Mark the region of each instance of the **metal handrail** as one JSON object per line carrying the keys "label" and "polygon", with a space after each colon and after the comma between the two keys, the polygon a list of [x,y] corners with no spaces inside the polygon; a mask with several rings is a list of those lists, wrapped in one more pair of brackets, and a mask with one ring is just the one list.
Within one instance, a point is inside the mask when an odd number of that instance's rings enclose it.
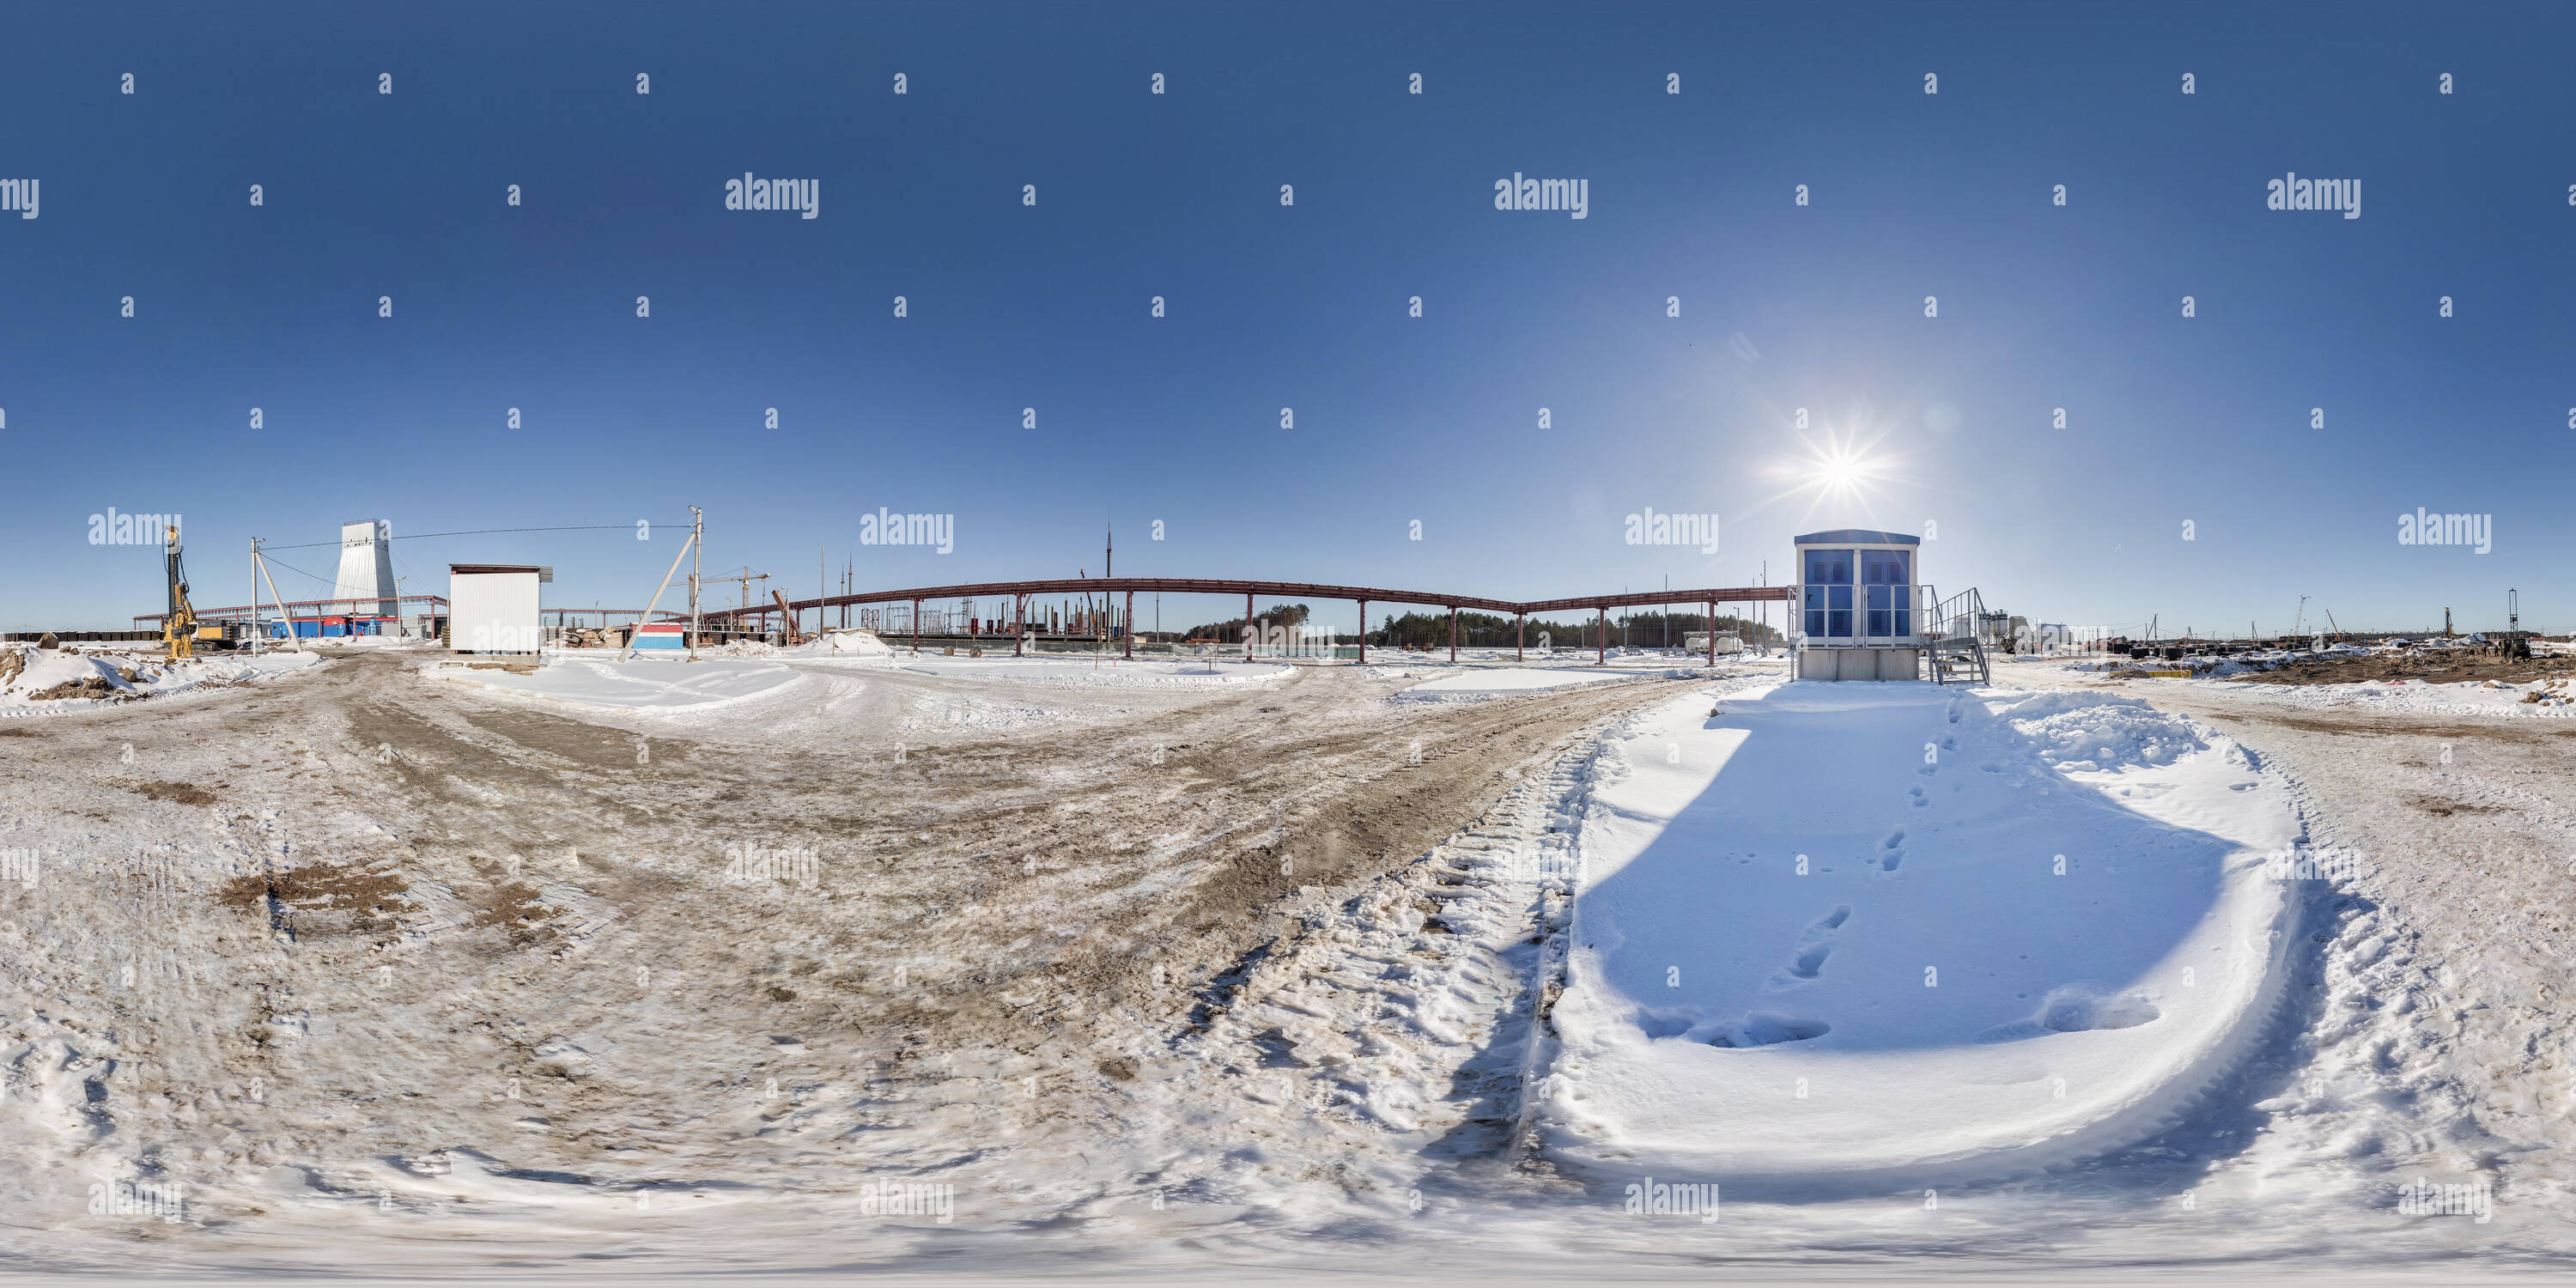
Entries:
{"label": "metal handrail", "polygon": [[1962,679],[1971,677],[1982,684],[1991,677],[1978,626],[1984,614],[1979,590],[1971,588],[1946,600],[1937,602],[1931,611],[1932,638],[1928,650],[1927,665],[1935,682],[1949,683],[1955,670]]}

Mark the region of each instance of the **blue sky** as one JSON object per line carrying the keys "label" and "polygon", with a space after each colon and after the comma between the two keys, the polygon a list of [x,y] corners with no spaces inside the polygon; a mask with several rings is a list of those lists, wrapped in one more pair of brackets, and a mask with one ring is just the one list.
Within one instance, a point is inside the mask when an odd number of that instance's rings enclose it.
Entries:
{"label": "blue sky", "polygon": [[[2527,623],[2576,630],[2567,487],[2576,476],[2576,86],[2561,66],[2576,14],[2560,6],[2181,5],[1273,6],[446,5],[16,8],[0,67],[0,177],[41,180],[39,219],[0,218],[0,454],[18,484],[0,515],[0,627],[116,626],[160,604],[155,550],[87,544],[93,512],[184,513],[200,605],[241,601],[248,540],[332,542],[339,522],[380,517],[402,534],[709,517],[708,571],[748,564],[812,595],[819,547],[872,588],[1098,572],[1101,525],[1118,524],[1120,573],[1335,581],[1524,598],[1784,578],[1791,533],[1836,525],[1925,530],[1922,578],[2044,621],[2283,629],[2303,594],[2346,626],[2500,625],[2505,588],[2520,589]],[[408,590],[441,590],[450,560],[552,563],[551,604],[640,606],[678,545],[664,528],[401,540]],[[878,508],[955,514],[955,552],[858,546],[858,514]],[[820,217],[723,209],[723,181],[746,172],[819,181]],[[2265,209],[2265,181],[2287,173],[2362,181],[2362,217]],[[2397,516],[2417,508],[2493,515],[2492,552],[2397,544]],[[1821,498],[1791,468],[1831,437],[1868,444],[1868,494]],[[1493,209],[1493,182],[1514,173],[1587,180],[1588,216]],[[1721,551],[1625,545],[1627,513],[1718,512]],[[327,576],[333,550],[278,556]]]}

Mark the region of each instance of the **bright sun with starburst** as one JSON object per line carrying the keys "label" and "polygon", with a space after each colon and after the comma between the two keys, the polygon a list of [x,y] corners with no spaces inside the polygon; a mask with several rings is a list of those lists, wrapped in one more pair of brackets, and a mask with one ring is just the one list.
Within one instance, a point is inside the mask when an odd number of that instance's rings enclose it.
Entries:
{"label": "bright sun with starburst", "polygon": [[1857,435],[1839,436],[1828,430],[1820,441],[1799,435],[1806,454],[1783,465],[1779,473],[1790,486],[1773,500],[1793,500],[1802,496],[1807,500],[1806,517],[1811,520],[1822,510],[1829,520],[1850,516],[1875,522],[1873,502],[1882,486],[1894,483],[1893,461],[1872,452],[1876,442],[1861,444]]}

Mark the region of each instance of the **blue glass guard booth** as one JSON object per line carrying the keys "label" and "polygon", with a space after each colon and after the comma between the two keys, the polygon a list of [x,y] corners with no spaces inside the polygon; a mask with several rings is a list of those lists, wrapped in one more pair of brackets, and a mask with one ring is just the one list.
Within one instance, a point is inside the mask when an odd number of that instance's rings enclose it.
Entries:
{"label": "blue glass guard booth", "polygon": [[1842,529],[1800,535],[1794,541],[1799,580],[1793,624],[1796,678],[1824,680],[1919,680],[1926,641],[1920,634],[1928,590],[1919,583],[1919,538],[1908,534],[1872,530]]}

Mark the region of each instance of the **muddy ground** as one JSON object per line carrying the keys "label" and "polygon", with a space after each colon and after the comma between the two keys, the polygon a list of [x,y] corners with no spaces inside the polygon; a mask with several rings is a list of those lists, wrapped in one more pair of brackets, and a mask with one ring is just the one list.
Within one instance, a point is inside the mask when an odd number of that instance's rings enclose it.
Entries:
{"label": "muddy ground", "polygon": [[2301,658],[2272,669],[2229,677],[2257,683],[2305,685],[2351,683],[2402,679],[2438,683],[2491,680],[2515,684],[2576,675],[2576,657],[2556,656],[2517,660],[2470,653],[2465,650],[2405,653],[2338,658]]}
{"label": "muddy ground", "polygon": [[[59,1060],[74,1082],[18,1090],[52,1106],[52,1130],[3,1151],[39,1218],[104,1173],[185,1180],[214,1226],[250,1239],[318,1192],[410,1203],[455,1161],[649,1198],[655,1186],[847,1190],[857,1176],[938,1172],[1042,1213],[1063,1209],[1031,1172],[1085,1193],[1139,1183],[1133,1175],[1080,1175],[1086,1150],[1113,1153],[1186,1084],[1239,1077],[1271,1039],[1196,1056],[1178,1052],[1238,1004],[1237,990],[1279,944],[1464,828],[1594,730],[1690,682],[1658,678],[1465,703],[1389,701],[1419,678],[1383,668],[1299,668],[1282,680],[1212,690],[1045,696],[1066,718],[1022,734],[782,740],[759,724],[674,738],[424,679],[399,654],[356,655],[258,686],[19,723],[0,747],[12,838],[48,856],[45,882],[0,888],[0,953],[21,1018],[5,1036],[34,1068]],[[866,683],[917,707],[993,682],[889,673]],[[1444,934],[1434,901],[1418,900],[1421,933]],[[1185,1143],[1169,1184],[1188,1184]]]}

